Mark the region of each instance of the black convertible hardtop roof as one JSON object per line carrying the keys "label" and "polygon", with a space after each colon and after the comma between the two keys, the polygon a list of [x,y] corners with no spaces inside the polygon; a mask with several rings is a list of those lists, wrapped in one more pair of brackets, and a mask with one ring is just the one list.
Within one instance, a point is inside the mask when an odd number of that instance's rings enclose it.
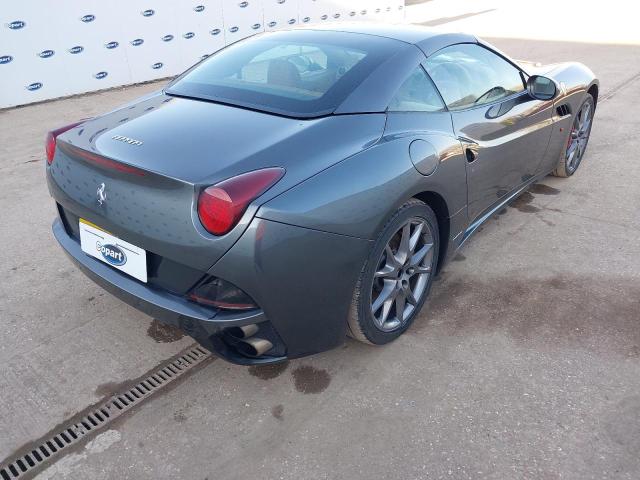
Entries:
{"label": "black convertible hardtop roof", "polygon": [[333,23],[301,27],[300,30],[320,30],[341,32],[375,36],[382,37],[406,43],[415,45],[423,51],[427,56],[436,51],[450,44],[467,42],[474,43],[478,41],[476,37],[468,34],[443,31],[417,25],[407,24],[392,24],[361,22],[346,22],[342,23]]}

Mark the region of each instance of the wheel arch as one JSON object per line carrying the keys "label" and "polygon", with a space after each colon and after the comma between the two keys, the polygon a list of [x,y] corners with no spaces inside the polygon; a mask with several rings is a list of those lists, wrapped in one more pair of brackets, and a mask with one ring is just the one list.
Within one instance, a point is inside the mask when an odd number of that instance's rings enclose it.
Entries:
{"label": "wheel arch", "polygon": [[589,88],[587,92],[589,94],[593,97],[594,101],[594,107],[597,107],[599,90],[599,87],[597,83],[593,83]]}
{"label": "wheel arch", "polygon": [[439,253],[437,271],[439,272],[446,258],[449,241],[450,231],[450,215],[448,206],[444,198],[439,194],[433,191],[424,191],[412,196],[426,204],[434,211],[438,222],[439,236]]}

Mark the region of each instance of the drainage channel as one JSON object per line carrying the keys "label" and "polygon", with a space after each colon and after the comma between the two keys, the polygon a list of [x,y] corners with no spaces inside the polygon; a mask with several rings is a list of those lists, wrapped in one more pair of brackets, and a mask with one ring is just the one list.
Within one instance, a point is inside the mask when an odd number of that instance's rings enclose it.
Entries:
{"label": "drainage channel", "polygon": [[79,419],[75,418],[70,422],[59,427],[30,449],[4,461],[0,465],[0,480],[12,480],[24,477],[45,464],[52,463],[67,452],[70,447],[93,436],[99,431],[127,411],[143,402],[212,356],[208,351],[199,346],[193,346],[182,352],[172,359],[161,365],[130,388],[114,395],[107,400],[92,408]]}

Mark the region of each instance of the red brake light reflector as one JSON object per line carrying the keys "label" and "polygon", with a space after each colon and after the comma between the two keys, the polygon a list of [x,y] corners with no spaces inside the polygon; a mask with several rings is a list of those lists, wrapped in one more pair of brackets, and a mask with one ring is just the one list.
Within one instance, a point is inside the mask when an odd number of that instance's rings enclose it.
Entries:
{"label": "red brake light reflector", "polygon": [[140,176],[144,176],[146,173],[142,170],[102,156],[98,154],[85,150],[79,148],[66,142],[61,142],[59,146],[60,150],[66,153],[89,162],[96,164],[102,167]]}
{"label": "red brake light reflector", "polygon": [[245,211],[250,202],[265,192],[281,179],[285,172],[283,168],[274,167],[257,170],[236,176],[209,187],[202,191],[198,199],[198,213],[201,221],[206,230],[215,235],[222,235],[230,231],[237,223]]}

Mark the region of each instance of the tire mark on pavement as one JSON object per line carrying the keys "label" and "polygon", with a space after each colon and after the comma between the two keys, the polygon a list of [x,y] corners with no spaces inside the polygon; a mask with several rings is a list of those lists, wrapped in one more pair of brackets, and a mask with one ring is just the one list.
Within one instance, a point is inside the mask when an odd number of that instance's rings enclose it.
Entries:
{"label": "tire mark on pavement", "polygon": [[598,104],[607,101],[620,91],[631,84],[636,80],[640,79],[640,72],[637,73],[613,87],[608,91],[602,94],[598,100]]}

